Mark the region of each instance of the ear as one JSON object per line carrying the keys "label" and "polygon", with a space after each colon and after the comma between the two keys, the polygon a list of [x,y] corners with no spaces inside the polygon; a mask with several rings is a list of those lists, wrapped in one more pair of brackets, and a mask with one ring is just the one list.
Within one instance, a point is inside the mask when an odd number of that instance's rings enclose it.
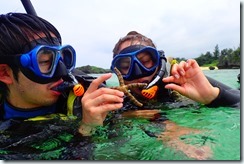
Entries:
{"label": "ear", "polygon": [[0,81],[6,84],[11,84],[13,81],[12,77],[14,76],[11,76],[12,72],[11,68],[6,64],[0,64]]}

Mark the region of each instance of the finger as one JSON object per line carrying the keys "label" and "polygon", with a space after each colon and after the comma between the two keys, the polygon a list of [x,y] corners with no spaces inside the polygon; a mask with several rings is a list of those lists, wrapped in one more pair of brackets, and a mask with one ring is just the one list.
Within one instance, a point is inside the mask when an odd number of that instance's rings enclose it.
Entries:
{"label": "finger", "polygon": [[184,68],[186,64],[186,62],[185,61],[181,61],[180,63],[176,65],[176,64],[173,65],[171,70],[171,74],[177,79],[181,78],[180,77],[180,76],[184,76],[185,75],[185,71]]}
{"label": "finger", "polygon": [[112,75],[111,73],[107,73],[109,74],[105,74],[99,77],[92,81],[92,82],[88,88],[86,92],[87,93],[91,93],[96,90],[97,90],[97,89],[99,86],[100,85],[105,81],[109,79]]}
{"label": "finger", "polygon": [[166,83],[173,82],[174,82],[175,78],[174,76],[168,76],[170,77],[166,77],[161,80],[164,80],[162,81]]}
{"label": "finger", "polygon": [[123,103],[112,103],[114,104],[110,103],[108,104],[104,104],[98,107],[98,111],[99,110],[102,112],[107,112],[117,110],[123,107]]}
{"label": "finger", "polygon": [[124,99],[123,98],[123,97],[116,96],[114,95],[106,94],[102,94],[98,96],[93,99],[89,99],[92,100],[88,102],[91,103],[90,106],[99,106],[105,104],[121,103],[122,103]]}
{"label": "finger", "polygon": [[172,75],[176,78],[178,79],[180,76],[178,72],[178,67],[180,66],[176,63],[177,64],[172,65],[171,71],[171,75]]}
{"label": "finger", "polygon": [[91,93],[87,92],[89,93],[85,93],[84,99],[93,99],[100,96],[101,95],[110,95],[122,97],[124,96],[124,93],[118,90],[113,89],[109,88],[100,88],[98,89],[97,89]]}
{"label": "finger", "polygon": [[165,85],[166,90],[167,89],[171,89],[176,91],[183,95],[185,94],[185,89],[182,87],[178,85],[172,83]]}
{"label": "finger", "polygon": [[188,59],[187,62],[189,66],[189,67],[193,67],[194,68],[199,67],[199,66],[196,60],[192,59]]}
{"label": "finger", "polygon": [[185,61],[181,61],[179,64],[178,70],[177,70],[180,75],[183,76],[185,75],[185,70],[184,70],[186,63]]}

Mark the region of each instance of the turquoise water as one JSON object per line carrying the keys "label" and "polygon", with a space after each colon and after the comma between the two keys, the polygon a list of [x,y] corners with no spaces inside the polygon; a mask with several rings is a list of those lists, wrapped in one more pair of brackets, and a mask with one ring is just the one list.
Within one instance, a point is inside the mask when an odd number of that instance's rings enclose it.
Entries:
{"label": "turquoise water", "polygon": [[[217,70],[203,70],[204,74],[229,86],[233,88],[238,89],[240,85],[237,81],[237,76],[240,72],[240,69],[223,69],[219,70],[215,69]],[[113,74],[111,78],[107,81],[107,85],[111,86],[115,86],[118,85],[118,80],[115,74]],[[91,74],[91,75],[96,77],[100,76],[100,74]]]}
{"label": "turquoise water", "polygon": [[[182,135],[180,140],[185,143],[193,146],[199,149],[207,147],[211,149],[206,149],[207,154],[205,159],[210,160],[240,160],[241,143],[240,138],[240,110],[227,107],[212,108],[208,108],[199,104],[198,106],[191,106],[169,109],[165,107],[160,108],[165,114],[167,118],[181,127],[200,130],[201,132],[197,134],[192,134]],[[173,143],[169,145],[146,134],[144,129],[148,129],[156,134],[161,134],[165,128],[159,122],[155,123],[151,122],[146,119],[130,118],[123,118],[117,121],[119,127],[116,133],[120,133],[115,138],[99,140],[95,150],[95,159],[100,160],[112,160],[116,159],[121,160],[196,160],[188,156],[179,148]],[[237,81],[237,76],[240,72],[239,68],[230,70],[204,70],[204,74],[221,82],[232,88],[239,89],[240,85]],[[118,85],[117,77],[115,75],[108,81],[107,85]]]}
{"label": "turquoise water", "polygon": [[[119,113],[112,117],[109,116],[105,122],[105,126],[98,129],[92,138],[81,137],[76,131],[79,124],[79,120],[73,120],[65,121],[58,118],[48,121],[22,122],[23,121],[7,121],[0,124],[0,159],[8,160],[19,159],[67,159],[90,160],[186,160],[195,160],[201,158],[209,160],[240,160],[241,156],[240,152],[241,148],[240,127],[240,110],[226,107],[212,108],[208,108],[198,104],[175,107],[170,107],[166,105],[161,105],[159,109],[160,115],[152,115],[159,116],[158,119],[151,119],[140,117],[124,117]],[[237,89],[241,86],[237,81],[237,76],[241,70],[214,70],[210,71],[204,71],[205,74],[224,83],[229,86]],[[115,75],[107,81],[107,85],[114,86],[118,85],[117,77]],[[166,125],[164,121],[165,117],[177,129],[172,128],[166,133]],[[6,127],[12,127],[7,130]]]}
{"label": "turquoise water", "polygon": [[222,69],[220,70],[205,70],[203,71],[205,75],[206,75],[215,79],[231,87],[237,89],[239,89],[240,85],[237,81],[238,81],[237,76],[240,72],[240,69]]}

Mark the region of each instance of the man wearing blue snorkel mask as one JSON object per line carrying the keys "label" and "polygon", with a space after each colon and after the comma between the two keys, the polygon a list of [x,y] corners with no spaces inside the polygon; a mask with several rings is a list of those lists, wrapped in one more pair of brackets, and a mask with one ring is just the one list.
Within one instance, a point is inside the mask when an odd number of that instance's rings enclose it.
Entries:
{"label": "man wearing blue snorkel mask", "polygon": [[[81,109],[81,97],[84,91],[77,97],[73,96],[71,92],[71,96],[65,95],[62,90],[56,89],[67,83],[72,85],[78,82],[74,75],[78,70],[75,69],[76,55],[75,51],[71,45],[62,45],[60,34],[54,26],[42,18],[33,15],[18,13],[9,13],[0,15],[0,120],[19,119],[23,120],[32,119],[41,116],[47,116],[51,114],[58,113],[68,116],[82,116],[81,124],[78,131],[83,135],[90,135],[95,126],[102,125],[107,113],[112,110],[117,109],[122,107],[123,97],[124,93],[119,91],[107,88],[98,89],[98,86],[111,77],[111,74],[106,74],[83,85],[83,89],[96,94],[87,100],[87,103],[93,104],[102,109],[98,110],[92,106],[82,104]],[[107,105],[103,103],[109,101],[112,105]],[[103,95],[105,89],[107,95]],[[71,105],[66,101],[73,102]],[[108,95],[113,95],[113,99]],[[100,104],[98,100],[102,101]]]}
{"label": "man wearing blue snorkel mask", "polygon": [[[143,102],[145,110],[141,107],[137,108],[137,110],[129,109],[122,109],[122,116],[127,117],[134,117],[145,118],[166,125],[161,135],[154,136],[164,141],[165,144],[176,149],[181,151],[191,158],[203,160],[210,159],[213,151],[207,145],[196,147],[192,145],[184,143],[180,138],[181,136],[193,133],[201,133],[200,130],[182,127],[171,121],[159,110],[155,109],[154,110],[147,106],[152,100],[155,105],[155,100],[158,102],[169,105],[177,100],[176,98],[179,94],[174,93],[179,93],[193,101],[189,101],[191,104],[195,102],[201,103],[211,107],[225,106],[236,107],[240,107],[240,93],[238,90],[234,90],[212,79],[205,76],[198,65],[196,61],[191,59],[186,62],[174,63],[166,59],[163,51],[159,51],[151,39],[135,31],[131,31],[117,42],[113,50],[113,58],[111,68],[114,72],[116,67],[122,74],[125,84],[138,83],[148,83],[147,87],[143,89],[136,88],[130,90],[138,100]],[[124,108],[126,108],[127,102]]]}
{"label": "man wearing blue snorkel mask", "polygon": [[211,107],[223,106],[238,107],[240,106],[240,93],[238,90],[234,90],[204,75],[200,68],[195,60],[189,59],[187,62],[183,61],[178,64],[177,63],[172,65],[166,58],[163,51],[157,50],[155,45],[151,39],[140,34],[135,31],[131,31],[124,37],[118,41],[113,50],[113,59],[111,69],[114,71],[115,66],[120,71],[126,84],[135,83],[148,83],[147,89],[141,90],[137,88],[132,92],[137,96],[143,100],[157,99],[161,102],[165,102],[174,101],[174,97],[172,97],[171,90],[174,90],[195,101]]}

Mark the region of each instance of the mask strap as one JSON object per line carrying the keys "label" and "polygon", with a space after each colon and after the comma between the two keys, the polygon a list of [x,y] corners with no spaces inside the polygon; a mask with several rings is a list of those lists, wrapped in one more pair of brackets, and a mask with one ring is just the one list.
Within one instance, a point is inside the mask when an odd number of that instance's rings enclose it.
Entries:
{"label": "mask strap", "polygon": [[26,53],[30,51],[36,47],[37,45],[41,45],[54,46],[60,46],[61,44],[58,38],[52,38],[52,42],[54,43],[50,43],[50,40],[49,42],[47,37],[42,37],[44,38],[38,38],[40,39],[33,40],[25,45],[23,48],[23,50],[21,54]]}

